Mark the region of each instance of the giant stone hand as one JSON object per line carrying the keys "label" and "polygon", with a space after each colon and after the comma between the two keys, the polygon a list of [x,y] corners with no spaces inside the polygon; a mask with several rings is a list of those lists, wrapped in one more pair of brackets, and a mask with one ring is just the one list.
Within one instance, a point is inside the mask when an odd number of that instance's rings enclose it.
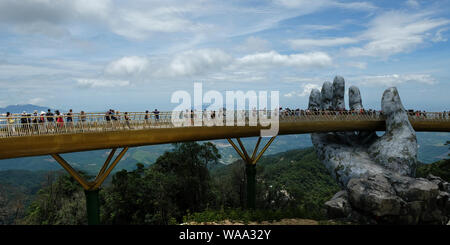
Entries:
{"label": "giant stone hand", "polygon": [[[315,133],[311,134],[312,142],[319,158],[331,172],[336,179],[342,186],[346,186],[350,179],[360,177],[364,175],[371,175],[385,173],[391,173],[398,175],[414,176],[416,167],[417,157],[417,144],[416,135],[410,123],[406,112],[401,102],[397,89],[394,87],[386,89],[382,97],[381,106],[383,113],[386,118],[386,131],[383,136],[378,137],[375,132],[341,132]],[[337,111],[345,109],[345,101],[344,97],[345,89],[345,82],[343,77],[335,76],[333,83],[327,82],[324,83],[320,92],[317,88],[312,90],[309,99],[309,110],[330,110]],[[349,109],[358,111],[363,108],[360,92],[357,87],[351,86],[348,91],[349,103]]]}

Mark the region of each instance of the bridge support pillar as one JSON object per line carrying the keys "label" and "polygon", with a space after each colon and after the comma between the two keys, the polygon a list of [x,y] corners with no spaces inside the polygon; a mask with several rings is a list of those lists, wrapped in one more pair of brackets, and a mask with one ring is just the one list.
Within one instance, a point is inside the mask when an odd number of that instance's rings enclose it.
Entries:
{"label": "bridge support pillar", "polygon": [[256,205],[256,164],[263,154],[274,140],[276,136],[273,136],[266,144],[259,154],[257,154],[258,148],[261,141],[262,137],[259,137],[256,144],[251,157],[248,154],[239,137],[237,141],[239,145],[240,149],[237,146],[231,139],[227,139],[228,141],[245,162],[246,186],[246,197],[247,209],[255,209]]}
{"label": "bridge support pillar", "polygon": [[99,193],[99,189],[101,185],[128,150],[128,147],[124,147],[122,150],[111,164],[110,163],[116,151],[116,148],[112,149],[108,157],[97,175],[93,181],[89,182],[74,169],[58,154],[51,154],[52,157],[82,186],[85,192],[86,201],[87,219],[89,225],[96,225],[100,224],[100,208]]}
{"label": "bridge support pillar", "polygon": [[246,162],[245,166],[246,176],[246,182],[247,202],[247,208],[250,209],[255,209],[256,205],[256,164],[247,164]]}
{"label": "bridge support pillar", "polygon": [[87,215],[88,225],[99,225],[100,223],[100,206],[99,193],[99,189],[94,189],[96,190],[85,190],[86,204]]}

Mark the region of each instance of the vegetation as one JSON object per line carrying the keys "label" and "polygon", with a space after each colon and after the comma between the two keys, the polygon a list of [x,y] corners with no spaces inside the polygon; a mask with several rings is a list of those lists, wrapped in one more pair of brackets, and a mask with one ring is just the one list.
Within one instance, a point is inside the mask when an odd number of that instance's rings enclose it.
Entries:
{"label": "vegetation", "polygon": [[265,220],[269,221],[287,218],[301,218],[326,219],[323,203],[329,200],[340,188],[323,165],[318,161],[313,148],[299,150],[293,150],[261,158],[257,166],[257,198],[256,202],[257,210],[251,211],[241,209],[245,204],[245,164],[241,161],[237,161],[230,165],[213,170],[212,174],[216,189],[218,205],[213,209],[209,209],[201,213],[191,214],[185,217],[184,222],[194,221],[198,222],[202,221],[235,220],[240,217],[241,222]]}
{"label": "vegetation", "polygon": [[[78,182],[67,174],[63,174],[56,178],[53,176],[49,176],[46,185],[38,192],[36,197],[29,207],[27,215],[21,222],[23,224],[30,224],[45,225],[52,224],[56,225],[60,224],[73,225],[78,225],[87,224],[85,196],[82,188]],[[80,174],[86,178],[87,177],[85,173],[81,172]]]}
{"label": "vegetation", "polygon": [[[199,144],[194,142],[187,143],[174,144],[170,151],[164,153],[150,166],[138,163],[133,171],[123,170],[114,174],[110,183],[100,191],[101,207],[101,223],[106,224],[176,224],[184,222],[209,222],[229,220],[246,223],[256,221],[275,221],[287,218],[303,218],[319,220],[325,224],[327,219],[323,206],[324,202],[329,200],[340,188],[322,164],[318,161],[313,148],[289,151],[261,158],[257,166],[257,197],[255,210],[245,210],[246,190],[244,161],[236,161],[228,165],[218,163],[221,156],[214,144],[208,143]],[[19,223],[26,224],[86,224],[85,196],[81,187],[74,179],[66,174],[54,173],[40,178],[40,183],[45,185],[38,191],[25,216]],[[448,159],[429,165],[421,165],[418,169],[418,175],[424,176],[431,173],[447,180],[450,172]],[[10,188],[17,183],[14,177],[7,175],[3,178]],[[30,177],[24,182],[36,192],[38,184]],[[17,208],[10,208],[9,222],[22,216],[14,212]],[[5,199],[0,193],[0,202]],[[21,173],[23,177],[29,173]]]}
{"label": "vegetation", "polygon": [[[432,164],[419,164],[419,165],[416,172],[416,176],[419,177],[424,177],[424,178],[429,174],[430,174],[441,177],[444,181],[450,182],[450,158],[449,158],[436,162]],[[447,141],[445,145],[450,145],[450,141]]]}
{"label": "vegetation", "polygon": [[55,172],[38,171],[36,172],[24,170],[8,170],[6,171],[0,171],[0,224],[15,224],[17,220],[23,218],[25,214],[26,208],[31,202],[33,197],[39,190],[48,178],[56,174]]}
{"label": "vegetation", "polygon": [[199,144],[192,142],[180,144],[175,144],[173,150],[164,154],[158,158],[155,164],[146,169],[139,163],[136,170],[130,172],[123,170],[115,174],[112,181],[112,186],[106,189],[104,193],[102,220],[104,224],[173,224],[181,221],[186,212],[198,212],[213,204],[215,200],[212,189],[208,166],[216,164],[220,156],[216,147],[210,143]]}

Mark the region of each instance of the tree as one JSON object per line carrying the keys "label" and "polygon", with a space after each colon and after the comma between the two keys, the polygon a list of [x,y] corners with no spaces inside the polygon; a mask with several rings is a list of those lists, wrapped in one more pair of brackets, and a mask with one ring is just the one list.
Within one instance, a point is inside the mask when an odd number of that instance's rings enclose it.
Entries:
{"label": "tree", "polygon": [[146,170],[142,164],[137,164],[136,170],[129,172],[124,169],[113,176],[111,187],[106,189],[103,194],[102,222],[108,224],[168,224],[181,221],[183,216],[188,212],[194,212],[203,210],[216,200],[211,187],[211,179],[209,174],[208,167],[217,163],[220,156],[216,147],[210,143],[199,144],[195,142],[174,144],[174,150],[165,153],[157,159],[155,163]]}
{"label": "tree", "polygon": [[[67,225],[74,225],[87,224],[85,197],[83,189],[75,179],[67,174],[59,176],[54,182],[54,176],[48,175],[46,186],[39,190],[36,199],[31,204],[28,210],[27,216],[23,220],[23,224],[44,225],[56,225],[60,224]],[[81,175],[85,176],[87,174],[80,172]]]}
{"label": "tree", "polygon": [[172,176],[167,176],[159,172],[154,170],[154,168],[144,169],[144,165],[138,163],[136,170],[130,172],[123,170],[115,174],[112,181],[112,186],[104,191],[101,196],[103,205],[101,218],[103,224],[170,224],[172,216],[176,215],[177,211],[173,204],[173,195],[170,188],[174,185],[174,180]]}

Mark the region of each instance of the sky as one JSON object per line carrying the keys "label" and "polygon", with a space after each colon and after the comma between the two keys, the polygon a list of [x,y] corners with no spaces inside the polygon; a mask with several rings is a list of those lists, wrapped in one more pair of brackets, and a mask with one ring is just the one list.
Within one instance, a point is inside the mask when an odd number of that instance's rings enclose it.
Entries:
{"label": "sky", "polygon": [[262,0],[256,1],[234,0],[198,0],[126,1],[104,0],[0,0],[0,107],[28,103],[66,110],[103,111],[110,108],[122,111],[171,110],[179,104],[171,103],[171,96],[177,89],[192,92],[195,82],[203,83],[203,91],[216,90],[225,95],[225,91],[279,91],[281,107],[306,108],[311,89],[321,87],[324,81],[332,81],[337,74],[345,78],[347,88],[354,84],[360,88],[364,107],[379,109],[383,90],[393,86],[398,87],[404,107],[432,111],[450,110],[450,44],[450,1],[407,0],[403,1],[379,0],[375,1],[317,0]]}

